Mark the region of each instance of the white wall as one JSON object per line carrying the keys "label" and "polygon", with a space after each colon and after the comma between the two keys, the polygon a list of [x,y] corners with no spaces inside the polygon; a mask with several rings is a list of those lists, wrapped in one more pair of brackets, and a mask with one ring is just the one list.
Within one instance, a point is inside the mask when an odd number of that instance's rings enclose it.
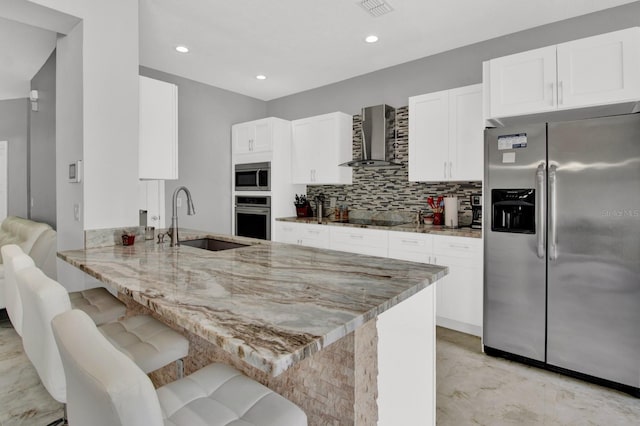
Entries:
{"label": "white wall", "polygon": [[[76,159],[82,159],[84,168],[83,183],[84,210],[83,215],[84,229],[93,229],[137,225],[138,221],[137,197],[138,131],[138,7],[137,1],[125,0],[96,1],[74,0],[33,0],[32,2],[81,18],[83,22],[82,45],[82,92],[83,152]],[[59,213],[63,215],[73,215],[73,205],[64,197],[58,197]],[[59,164],[61,169],[66,169],[66,164]],[[58,143],[65,143],[62,139],[58,138]]]}

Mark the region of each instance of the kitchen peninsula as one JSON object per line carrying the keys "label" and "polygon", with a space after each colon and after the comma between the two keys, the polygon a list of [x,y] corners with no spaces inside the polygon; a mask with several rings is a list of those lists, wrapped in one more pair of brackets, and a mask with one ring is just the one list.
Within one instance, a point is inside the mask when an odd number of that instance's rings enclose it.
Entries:
{"label": "kitchen peninsula", "polygon": [[331,424],[433,424],[435,419],[435,362],[434,283],[447,274],[447,268],[443,267],[244,238],[216,235],[181,229],[182,240],[208,237],[247,245],[239,248],[215,252],[187,246],[174,247],[149,241],[129,246],[118,245],[61,252],[59,257],[113,288],[131,308],[145,310],[188,335],[192,346],[184,365],[187,374],[213,361],[228,363],[296,403],[307,413],[310,425]]}

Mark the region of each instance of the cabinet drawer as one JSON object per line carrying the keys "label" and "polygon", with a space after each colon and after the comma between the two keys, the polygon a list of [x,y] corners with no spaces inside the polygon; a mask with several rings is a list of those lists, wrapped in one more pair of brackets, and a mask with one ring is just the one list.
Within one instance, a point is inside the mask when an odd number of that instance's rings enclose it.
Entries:
{"label": "cabinet drawer", "polygon": [[474,238],[441,236],[433,235],[433,252],[435,256],[448,256],[471,259],[475,260],[482,261],[482,239]]}
{"label": "cabinet drawer", "polygon": [[389,250],[414,251],[420,253],[425,253],[429,254],[432,250],[432,236],[425,234],[414,233],[408,232],[399,232],[393,231],[389,233]]}
{"label": "cabinet drawer", "polygon": [[329,242],[329,230],[328,226],[324,225],[302,225],[300,232],[300,237],[306,240],[313,240],[324,241]]}
{"label": "cabinet drawer", "polygon": [[416,233],[391,231],[389,234],[389,257],[397,259],[425,263],[431,263],[432,245],[432,239],[430,235]]}
{"label": "cabinet drawer", "polygon": [[388,231],[369,229],[342,227],[331,227],[330,244],[331,249],[370,255],[387,257],[388,253]]}

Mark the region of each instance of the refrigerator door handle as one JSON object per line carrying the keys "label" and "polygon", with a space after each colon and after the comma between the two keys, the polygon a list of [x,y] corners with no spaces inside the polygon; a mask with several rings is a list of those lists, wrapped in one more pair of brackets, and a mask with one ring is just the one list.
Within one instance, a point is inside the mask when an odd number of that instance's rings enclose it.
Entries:
{"label": "refrigerator door handle", "polygon": [[545,189],[544,191],[545,184],[545,162],[543,162],[538,165],[536,173],[536,189],[538,192],[538,200],[537,223],[539,224],[537,232],[537,254],[539,258],[545,258]]}
{"label": "refrigerator door handle", "polygon": [[549,166],[549,245],[549,260],[555,260],[558,258],[557,239],[557,211],[556,207],[557,195],[557,191],[556,187],[557,183],[557,178],[556,174],[557,168],[556,164]]}

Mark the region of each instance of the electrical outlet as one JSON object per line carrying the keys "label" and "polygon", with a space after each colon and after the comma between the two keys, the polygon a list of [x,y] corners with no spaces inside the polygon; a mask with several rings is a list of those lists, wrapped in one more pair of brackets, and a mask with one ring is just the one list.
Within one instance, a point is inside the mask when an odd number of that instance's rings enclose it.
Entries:
{"label": "electrical outlet", "polygon": [[79,203],[74,203],[73,207],[74,211],[74,220],[76,221],[80,221],[80,207]]}

